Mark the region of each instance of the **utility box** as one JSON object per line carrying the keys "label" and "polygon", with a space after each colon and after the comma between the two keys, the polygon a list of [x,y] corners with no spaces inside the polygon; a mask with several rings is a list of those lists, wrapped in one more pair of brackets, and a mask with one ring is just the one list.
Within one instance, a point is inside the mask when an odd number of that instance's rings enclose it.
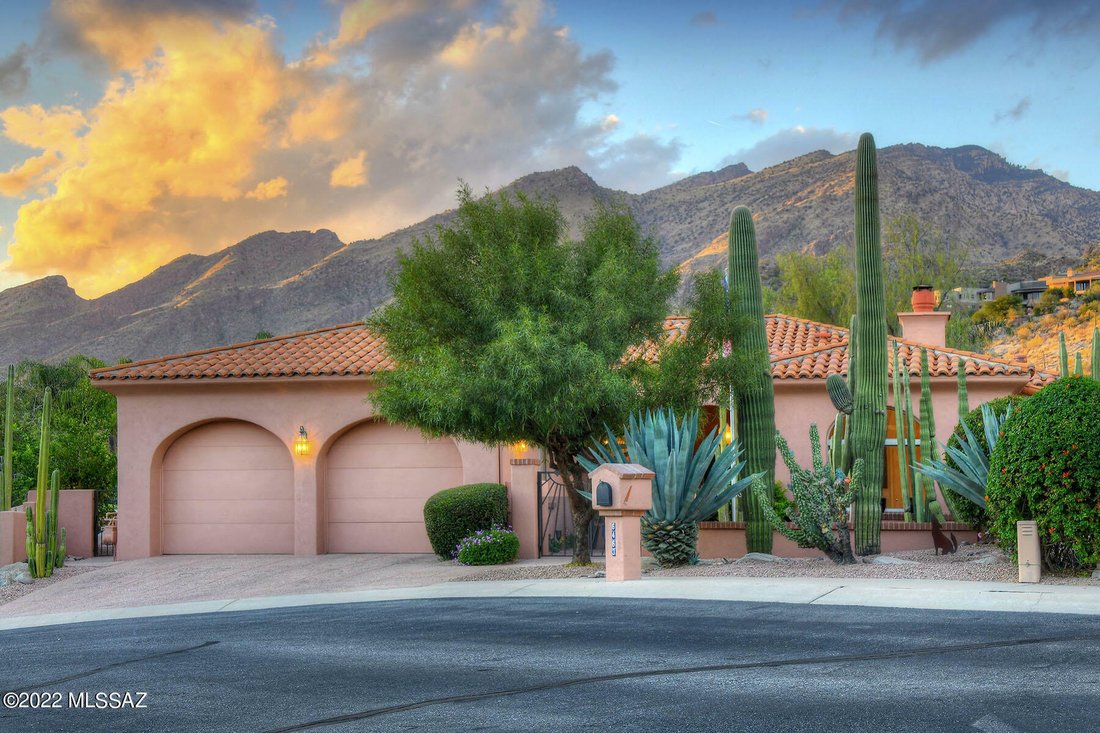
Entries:
{"label": "utility box", "polygon": [[1039,534],[1036,521],[1017,521],[1017,548],[1020,583],[1039,583],[1041,576],[1041,560]]}
{"label": "utility box", "polygon": [[603,464],[589,474],[593,486],[592,497],[594,507],[605,520],[605,574],[607,581],[615,582],[640,579],[641,569],[641,543],[640,524],[641,516],[652,507],[652,481],[655,475],[652,471],[638,464]]}

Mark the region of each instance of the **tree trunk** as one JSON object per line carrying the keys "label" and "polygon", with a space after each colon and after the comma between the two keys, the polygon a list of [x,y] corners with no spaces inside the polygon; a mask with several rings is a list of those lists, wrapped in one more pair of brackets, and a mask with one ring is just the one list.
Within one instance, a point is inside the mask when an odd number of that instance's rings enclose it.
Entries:
{"label": "tree trunk", "polygon": [[573,563],[586,564],[591,562],[589,543],[590,524],[596,513],[589,500],[581,496],[579,492],[588,490],[587,474],[574,458],[574,453],[566,440],[560,443],[548,446],[548,452],[552,465],[558,471],[570,502],[572,517],[574,526]]}

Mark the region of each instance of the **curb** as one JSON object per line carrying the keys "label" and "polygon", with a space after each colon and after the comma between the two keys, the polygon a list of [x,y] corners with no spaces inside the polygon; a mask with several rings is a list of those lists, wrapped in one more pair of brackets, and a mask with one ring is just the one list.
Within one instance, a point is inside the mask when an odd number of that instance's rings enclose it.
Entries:
{"label": "curb", "polygon": [[1100,588],[1077,586],[1023,586],[1011,583],[913,580],[798,578],[665,578],[616,583],[586,579],[446,582],[425,586],[332,593],[255,597],[0,618],[0,631],[77,623],[209,613],[243,612],[266,609],[393,601],[474,598],[528,598],[547,597],[669,599],[708,601],[860,606],[984,612],[1013,612],[1100,615]]}

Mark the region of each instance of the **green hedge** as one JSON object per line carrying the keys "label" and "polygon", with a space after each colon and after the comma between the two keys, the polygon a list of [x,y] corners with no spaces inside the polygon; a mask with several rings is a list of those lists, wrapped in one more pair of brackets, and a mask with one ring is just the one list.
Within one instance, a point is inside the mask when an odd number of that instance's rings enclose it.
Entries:
{"label": "green hedge", "polygon": [[425,527],[434,552],[442,558],[450,559],[454,557],[459,543],[466,537],[480,530],[489,530],[495,525],[507,525],[508,501],[506,486],[494,483],[484,483],[459,486],[443,490],[430,497],[424,505]]}
{"label": "green hedge", "polygon": [[[986,510],[966,498],[947,489],[943,489],[943,494],[954,519],[965,523],[977,530],[983,530],[989,525],[989,518]],[[981,405],[968,413],[965,422],[975,436],[984,451],[988,451],[983,422]],[[987,403],[993,409],[994,413],[1000,415],[1010,406],[1016,412],[1027,397],[1020,395],[1009,395],[992,400]],[[947,447],[958,447],[959,442],[964,434],[962,424],[958,424],[947,443]],[[958,466],[949,455],[943,455],[944,462],[952,469],[958,470]]]}
{"label": "green hedge", "polygon": [[1045,558],[1050,566],[1091,567],[1100,559],[1100,439],[1100,382],[1085,377],[1066,377],[1053,382],[1025,401],[1007,422],[991,458],[987,508],[991,518],[990,529],[1001,545],[1014,553],[1016,548],[1016,521],[1036,520]]}

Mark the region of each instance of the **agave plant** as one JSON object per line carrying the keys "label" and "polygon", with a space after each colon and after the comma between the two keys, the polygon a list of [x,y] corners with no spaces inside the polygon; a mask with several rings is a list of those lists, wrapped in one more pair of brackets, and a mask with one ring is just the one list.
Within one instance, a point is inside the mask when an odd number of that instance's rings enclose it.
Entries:
{"label": "agave plant", "polygon": [[671,409],[632,415],[622,441],[608,428],[606,442],[594,442],[588,455],[578,457],[578,461],[590,472],[603,463],[637,463],[654,471],[652,508],[642,517],[642,540],[645,547],[662,566],[669,567],[696,562],[697,555],[698,522],[706,519],[748,487],[759,474],[738,478],[745,465],[740,444],[736,441],[722,448],[718,428],[713,429],[697,446],[698,426],[698,410],[693,411],[679,420]]}
{"label": "agave plant", "polygon": [[981,406],[986,449],[982,446],[977,437],[965,422],[961,423],[964,434],[959,440],[957,446],[946,446],[946,453],[959,469],[951,468],[943,461],[928,457],[919,464],[914,464],[913,468],[981,507],[986,508],[985,499],[990,460],[1004,423],[1012,414],[1012,405],[1008,406],[1005,412],[999,416],[987,403]]}

